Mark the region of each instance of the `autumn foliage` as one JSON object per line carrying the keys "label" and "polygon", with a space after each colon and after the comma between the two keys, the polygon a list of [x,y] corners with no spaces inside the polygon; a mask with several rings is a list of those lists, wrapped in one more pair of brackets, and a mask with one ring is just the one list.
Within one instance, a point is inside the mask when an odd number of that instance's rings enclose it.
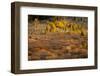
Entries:
{"label": "autumn foliage", "polygon": [[29,22],[28,27],[29,25],[28,30],[28,59],[31,60],[40,60],[57,59],[68,59],[83,58],[87,58],[88,56],[88,47],[87,43],[88,39],[87,40],[88,35],[87,30],[88,32],[87,23],[88,22],[76,21],[82,19],[83,19],[83,20],[87,18],[77,18],[77,17],[72,20],[72,18],[68,19],[70,18],[62,17],[52,17],[51,16],[52,20],[47,19],[43,20],[40,20],[37,18],[36,17],[33,21]]}

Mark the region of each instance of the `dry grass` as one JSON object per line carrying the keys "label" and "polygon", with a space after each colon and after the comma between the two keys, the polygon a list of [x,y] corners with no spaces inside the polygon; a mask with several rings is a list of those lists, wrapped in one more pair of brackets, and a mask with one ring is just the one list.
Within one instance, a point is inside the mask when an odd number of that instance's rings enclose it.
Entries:
{"label": "dry grass", "polygon": [[[63,20],[63,22],[58,24],[56,22],[58,21],[54,22],[40,23],[39,20],[36,24],[36,22],[31,23],[28,30],[29,30],[28,45],[28,60],[41,60],[58,59],[69,59],[82,58],[86,58],[88,57],[88,53],[87,46],[88,48],[87,41],[87,29],[86,25],[82,25],[74,22],[68,21],[67,20],[66,25]],[[58,30],[59,27],[59,32]]]}

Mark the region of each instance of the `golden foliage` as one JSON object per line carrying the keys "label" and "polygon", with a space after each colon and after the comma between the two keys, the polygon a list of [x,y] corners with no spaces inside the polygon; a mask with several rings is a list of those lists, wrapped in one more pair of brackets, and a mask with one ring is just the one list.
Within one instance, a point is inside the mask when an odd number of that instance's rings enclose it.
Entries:
{"label": "golden foliage", "polygon": [[86,25],[79,24],[71,21],[63,20],[65,19],[57,20],[55,17],[54,21],[50,22],[49,20],[48,23],[48,24],[46,28],[46,33],[49,32],[68,32],[74,34],[79,34],[85,36],[87,35],[87,28],[85,27]]}

